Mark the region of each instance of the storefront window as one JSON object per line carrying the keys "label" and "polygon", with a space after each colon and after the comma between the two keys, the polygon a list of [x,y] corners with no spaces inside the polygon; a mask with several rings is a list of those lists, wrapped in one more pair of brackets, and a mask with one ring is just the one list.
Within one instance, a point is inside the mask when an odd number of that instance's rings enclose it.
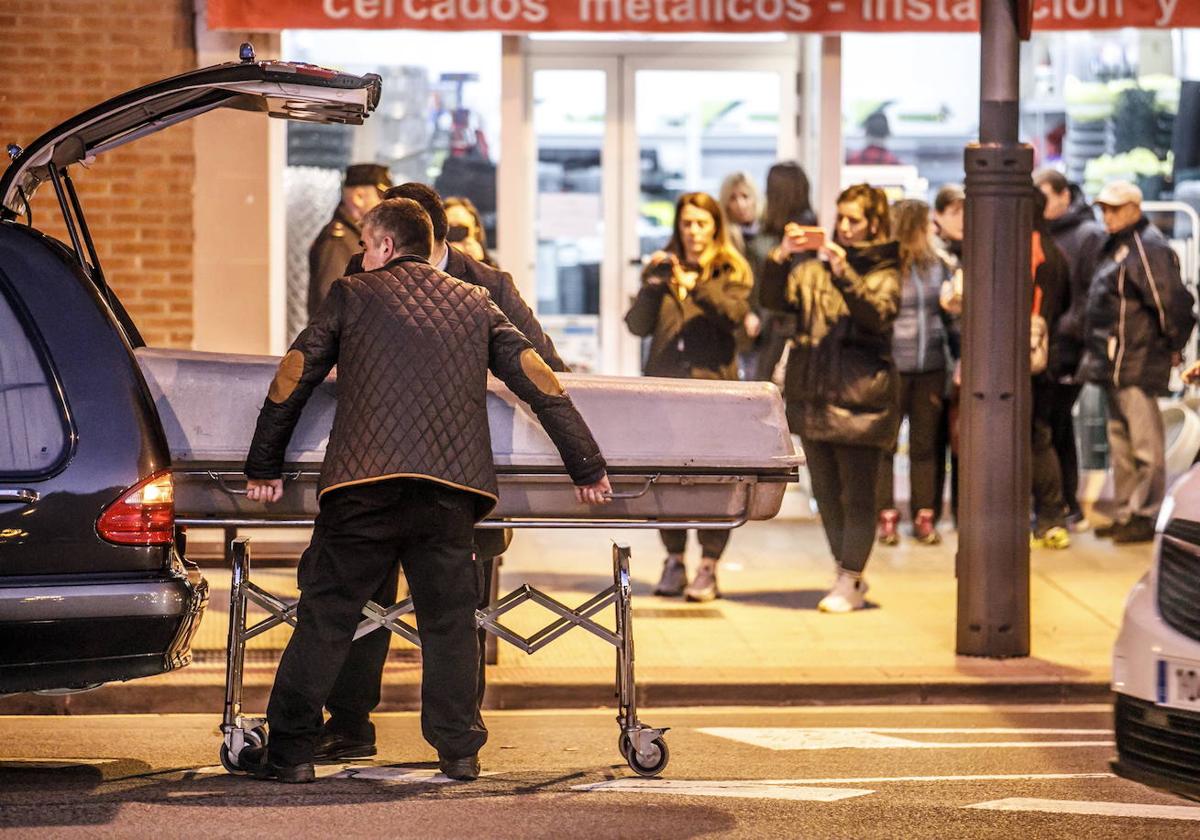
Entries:
{"label": "storefront window", "polygon": [[636,123],[639,145],[640,185],[639,240],[641,254],[649,254],[665,246],[671,235],[675,200],[686,191],[702,191],[717,197],[723,178],[736,171],[745,171],[761,190],[768,168],[776,161],[780,121],[777,75],[769,72],[739,71],[638,70],[636,74]]}
{"label": "storefront window", "polygon": [[[978,137],[979,36],[962,34],[905,34],[847,34],[842,37],[843,119],[847,168],[843,175],[843,184],[865,180],[897,187],[898,191],[922,198],[944,183],[963,181],[963,148]],[[879,171],[880,166],[904,167],[893,171]]]}
{"label": "storefront window", "polygon": [[544,69],[533,75],[533,124],[537,154],[537,198],[535,227],[537,234],[537,308],[541,321],[574,371],[594,372],[600,364],[600,273],[604,251],[603,152],[607,107],[607,75],[600,69]]}
{"label": "storefront window", "polygon": [[293,335],[307,322],[308,248],[337,206],[342,170],[352,163],[379,163],[388,165],[394,183],[415,180],[433,184],[443,196],[466,196],[480,210],[490,245],[496,242],[496,167],[499,156],[500,40],[499,33],[435,33],[289,30],[284,33],[283,54],[292,60],[333,67],[354,73],[378,73],[383,79],[382,99],[375,113],[361,127],[288,124],[286,173],[288,310],[289,335]]}
{"label": "storefront window", "polygon": [[1171,32],[1128,30],[1037,34],[1023,52],[1023,135],[1034,145],[1040,166],[1056,166],[1093,196],[1108,181],[1119,178],[1137,181],[1150,201],[1162,198],[1169,192],[1174,129],[1179,108],[1181,84],[1175,73]]}
{"label": "storefront window", "polygon": [[[1192,31],[1121,30],[1037,33],[1022,48],[1020,133],[1035,149],[1036,167],[1056,166],[1093,196],[1106,181],[1122,178],[1140,183],[1149,201],[1173,197],[1200,204],[1200,187],[1182,186],[1200,177],[1200,80],[1198,68],[1200,44]],[[979,44],[977,35],[884,35],[848,34],[843,37],[843,99],[847,165],[915,167],[914,178],[901,172],[885,176],[904,184],[906,193],[918,193],[963,178],[963,146],[978,136]],[[855,175],[877,173],[851,169],[842,180],[856,180]]]}

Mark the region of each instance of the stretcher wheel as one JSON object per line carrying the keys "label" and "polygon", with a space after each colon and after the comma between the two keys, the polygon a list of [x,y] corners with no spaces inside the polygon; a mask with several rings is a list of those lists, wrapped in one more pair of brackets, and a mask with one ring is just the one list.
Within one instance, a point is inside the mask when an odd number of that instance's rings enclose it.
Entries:
{"label": "stretcher wheel", "polygon": [[237,775],[244,772],[236,760],[233,758],[227,745],[222,744],[220,748],[219,755],[221,765],[227,772]]}
{"label": "stretcher wheel", "polygon": [[[227,743],[223,743],[220,748],[219,757],[221,765],[231,774],[240,774],[245,772],[237,759],[233,756]],[[266,742],[266,731],[264,727],[260,726],[250,730],[244,731],[245,746],[263,746]]]}
{"label": "stretcher wheel", "polygon": [[651,753],[657,755],[649,763],[643,764],[641,758],[626,737],[628,747],[624,755],[630,767],[639,775],[645,777],[652,777],[661,773],[669,761],[669,751],[664,739],[660,737],[655,739],[652,743]]}
{"label": "stretcher wheel", "polygon": [[629,737],[625,732],[621,732],[619,736],[618,745],[619,754],[623,757],[627,757],[631,747],[631,742]]}

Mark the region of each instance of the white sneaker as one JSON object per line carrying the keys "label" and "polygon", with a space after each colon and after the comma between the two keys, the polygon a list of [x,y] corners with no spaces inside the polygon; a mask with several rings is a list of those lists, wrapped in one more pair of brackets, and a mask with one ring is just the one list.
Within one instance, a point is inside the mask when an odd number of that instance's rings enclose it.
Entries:
{"label": "white sneaker", "polygon": [[845,572],[839,572],[837,579],[832,589],[818,604],[819,611],[830,613],[846,613],[861,609],[865,606],[865,595],[869,588],[865,581],[860,578]]}

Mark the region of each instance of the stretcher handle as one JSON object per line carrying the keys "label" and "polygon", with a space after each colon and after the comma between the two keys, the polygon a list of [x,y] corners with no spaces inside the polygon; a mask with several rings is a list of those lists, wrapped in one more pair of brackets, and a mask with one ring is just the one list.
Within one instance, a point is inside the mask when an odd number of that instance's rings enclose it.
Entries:
{"label": "stretcher handle", "polygon": [[637,499],[645,495],[653,484],[661,477],[661,473],[646,477],[644,485],[639,490],[605,493],[605,498],[613,500]]}
{"label": "stretcher handle", "polygon": [[[206,472],[210,479],[217,483],[218,487],[225,493],[236,496],[244,496],[248,493],[246,489],[239,490],[229,487],[225,482],[224,476],[211,470]],[[284,473],[281,477],[285,485],[289,482],[299,477],[302,474],[298,471],[291,473]]]}

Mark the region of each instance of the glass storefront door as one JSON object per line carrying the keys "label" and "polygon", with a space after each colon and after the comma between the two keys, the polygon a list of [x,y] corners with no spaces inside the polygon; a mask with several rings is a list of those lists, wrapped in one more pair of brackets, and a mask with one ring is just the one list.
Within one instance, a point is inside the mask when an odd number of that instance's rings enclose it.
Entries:
{"label": "glass storefront door", "polygon": [[535,251],[537,310],[540,320],[553,339],[564,360],[579,372],[598,372],[606,367],[601,356],[604,289],[613,285],[613,266],[607,258],[606,222],[617,199],[612,175],[617,157],[614,103],[616,99],[615,62],[550,61],[539,65],[532,73],[532,121],[536,152]]}
{"label": "glass storefront door", "polygon": [[675,201],[683,192],[701,190],[716,195],[726,174],[745,170],[760,187],[772,162],[796,157],[795,54],[750,57],[739,43],[733,56],[728,45],[715,46],[703,55],[665,55],[667,48],[616,55],[570,55],[570,46],[558,43],[554,55],[530,56],[528,67],[537,188],[533,210],[538,314],[566,361],[579,371],[632,375],[640,373],[641,341],[627,332],[622,318],[640,283],[641,258],[664,245],[670,235]]}

